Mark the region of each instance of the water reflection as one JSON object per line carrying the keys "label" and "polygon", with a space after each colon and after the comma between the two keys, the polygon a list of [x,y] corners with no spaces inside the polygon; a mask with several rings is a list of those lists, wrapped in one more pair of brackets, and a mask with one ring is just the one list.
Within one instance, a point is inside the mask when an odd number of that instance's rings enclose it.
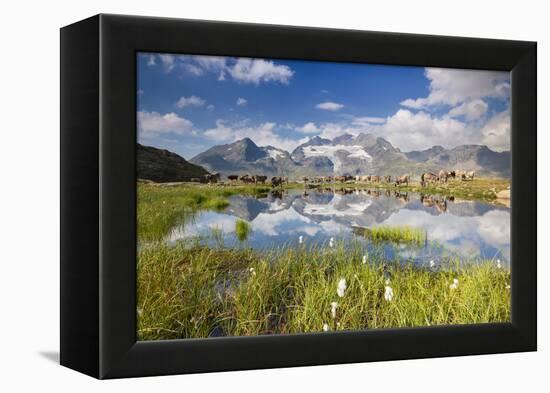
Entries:
{"label": "water reflection", "polygon": [[[230,206],[222,213],[206,211],[198,213],[192,222],[174,229],[167,240],[172,243],[180,239],[200,236],[207,243],[213,228],[223,233],[225,246],[244,246],[259,249],[297,245],[299,236],[303,236],[307,245],[325,244],[332,237],[351,239],[355,237],[353,227],[369,228],[381,225],[398,226],[405,225],[424,229],[428,241],[424,247],[409,247],[402,245],[387,245],[387,257],[421,262],[435,256],[457,256],[462,259],[493,258],[510,261],[510,211],[507,207],[475,201],[466,201],[438,196],[379,190],[357,189],[310,189],[305,192],[301,190],[278,191],[261,198],[234,196],[230,197]],[[250,222],[251,230],[244,245],[240,243],[235,232],[238,218]],[[367,249],[369,245],[367,239],[361,238]]]}

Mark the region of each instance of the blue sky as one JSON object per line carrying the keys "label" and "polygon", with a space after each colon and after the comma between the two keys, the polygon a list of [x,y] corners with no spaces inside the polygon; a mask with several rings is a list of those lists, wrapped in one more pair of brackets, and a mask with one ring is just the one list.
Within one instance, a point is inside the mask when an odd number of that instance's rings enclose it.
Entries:
{"label": "blue sky", "polygon": [[509,73],[501,72],[325,62],[140,53],[138,57],[138,142],[174,151],[188,159],[214,145],[229,143],[247,136],[261,146],[270,145],[290,151],[311,137],[318,135],[329,138],[344,134],[372,133],[385,138],[404,151],[428,148],[437,144],[450,148],[463,143],[484,144],[497,151],[508,150],[510,141],[509,97],[510,86]]}

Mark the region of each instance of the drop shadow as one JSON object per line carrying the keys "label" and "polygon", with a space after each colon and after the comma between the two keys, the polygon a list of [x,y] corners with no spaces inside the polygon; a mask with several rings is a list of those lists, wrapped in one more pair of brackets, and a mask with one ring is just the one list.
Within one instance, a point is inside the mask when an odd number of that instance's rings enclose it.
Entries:
{"label": "drop shadow", "polygon": [[42,357],[49,361],[54,363],[59,364],[60,360],[60,358],[59,351],[39,351],[38,354]]}

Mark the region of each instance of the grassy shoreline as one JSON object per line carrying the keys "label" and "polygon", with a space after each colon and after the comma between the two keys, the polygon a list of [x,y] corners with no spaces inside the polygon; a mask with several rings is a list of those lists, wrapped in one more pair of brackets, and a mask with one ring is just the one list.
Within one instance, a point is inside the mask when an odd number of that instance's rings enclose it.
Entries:
{"label": "grassy shoreline", "polygon": [[[363,264],[363,249],[356,244],[339,242],[334,248],[320,248],[306,252],[304,248],[290,249],[260,253],[252,250],[214,249],[180,243],[173,247],[157,242],[143,248],[138,255],[138,316],[138,339],[145,340],[206,337],[216,335],[246,335],[320,332],[324,330],[348,330],[497,322],[510,321],[510,271],[499,268],[492,260],[481,261],[465,266],[457,264],[443,269],[418,268],[410,264],[394,264],[371,257]],[[344,296],[340,297],[337,290],[343,278],[346,282]],[[392,296],[388,301],[386,287],[391,288]],[[459,283],[453,288],[455,278]]]}

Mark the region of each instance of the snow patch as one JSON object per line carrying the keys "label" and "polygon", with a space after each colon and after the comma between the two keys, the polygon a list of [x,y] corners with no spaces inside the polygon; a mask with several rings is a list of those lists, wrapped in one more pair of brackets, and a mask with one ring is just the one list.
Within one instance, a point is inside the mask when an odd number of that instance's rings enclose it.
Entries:
{"label": "snow patch", "polygon": [[354,145],[349,146],[343,145],[328,145],[324,146],[306,146],[302,148],[305,157],[326,157],[333,163],[335,172],[341,169],[343,164],[339,157],[335,156],[337,152],[343,152],[348,153],[348,158],[354,158],[371,161],[372,157],[366,152],[362,146]]}
{"label": "snow patch", "polygon": [[277,160],[279,158],[284,158],[285,156],[286,155],[282,152],[278,150],[274,149],[268,149],[267,152],[270,158],[272,158],[275,160]]}

